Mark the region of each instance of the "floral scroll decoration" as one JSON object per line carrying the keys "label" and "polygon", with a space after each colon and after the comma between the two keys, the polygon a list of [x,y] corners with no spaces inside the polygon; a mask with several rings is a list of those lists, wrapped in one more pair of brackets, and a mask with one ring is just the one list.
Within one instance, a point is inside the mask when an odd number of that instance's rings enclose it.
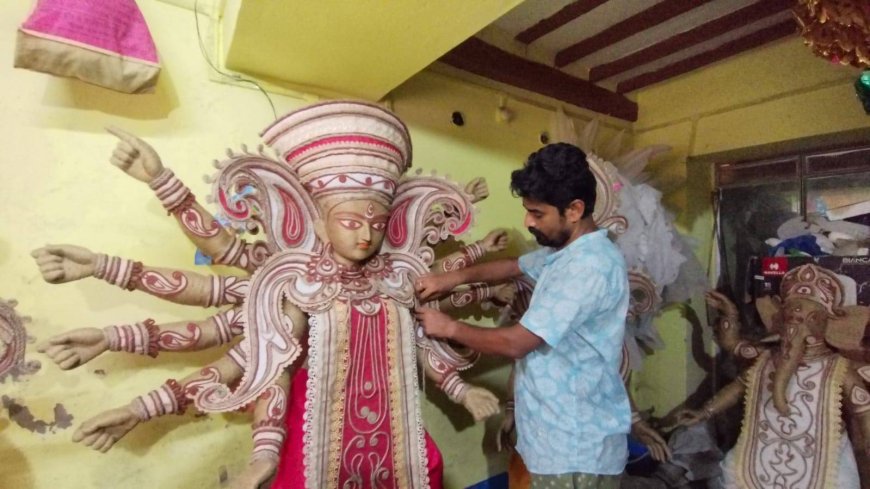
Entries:
{"label": "floral scroll decoration", "polygon": [[623,185],[619,177],[618,171],[607,161],[593,153],[587,153],[587,160],[589,167],[596,179],[596,199],[593,217],[596,224],[600,227],[606,229],[615,235],[622,235],[627,229],[629,224],[626,218],[618,213],[620,204],[619,193]]}
{"label": "floral scroll decoration", "polygon": [[865,0],[799,0],[793,11],[801,29],[801,34],[815,54],[836,63],[863,68],[870,67],[870,3]]}
{"label": "floral scroll decoration", "polygon": [[629,270],[628,274],[630,295],[630,302],[628,312],[628,320],[636,320],[643,315],[657,312],[662,304],[662,299],[658,289],[652,279],[640,269]]}
{"label": "floral scroll decoration", "polygon": [[263,230],[267,244],[258,251],[258,260],[264,261],[266,257],[280,250],[301,250],[318,253],[323,249],[315,234],[313,224],[320,217],[318,209],[309,193],[298,180],[298,176],[285,165],[267,153],[261,144],[255,153],[243,145],[240,153],[227,148],[227,159],[213,162],[219,172],[207,179],[212,185],[212,193],[207,200],[218,205],[220,218],[226,221],[230,228],[255,233]]}
{"label": "floral scroll decoration", "polygon": [[30,374],[39,369],[39,363],[34,361],[28,362],[24,361],[25,346],[28,340],[24,324],[30,319],[18,315],[14,309],[17,304],[14,300],[7,301],[0,298],[0,380],[10,373],[13,377],[20,374]]}

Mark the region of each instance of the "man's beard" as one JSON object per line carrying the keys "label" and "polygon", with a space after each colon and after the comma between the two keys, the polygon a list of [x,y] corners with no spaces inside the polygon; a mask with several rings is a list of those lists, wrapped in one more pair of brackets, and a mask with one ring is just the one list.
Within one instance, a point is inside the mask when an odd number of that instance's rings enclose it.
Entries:
{"label": "man's beard", "polygon": [[550,238],[537,229],[529,226],[528,230],[535,238],[539,245],[547,247],[560,248],[566,244],[570,237],[570,232],[566,230],[561,230],[554,238]]}

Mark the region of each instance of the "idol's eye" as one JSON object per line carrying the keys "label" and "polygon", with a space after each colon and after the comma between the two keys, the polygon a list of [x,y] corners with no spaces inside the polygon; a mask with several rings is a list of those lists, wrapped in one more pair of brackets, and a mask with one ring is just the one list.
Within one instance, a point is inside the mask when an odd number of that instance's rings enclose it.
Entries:
{"label": "idol's eye", "polygon": [[386,222],[376,222],[371,225],[372,229],[379,232],[385,230],[386,226]]}
{"label": "idol's eye", "polygon": [[355,230],[361,228],[361,222],[351,219],[339,219],[338,221],[340,225],[350,230]]}

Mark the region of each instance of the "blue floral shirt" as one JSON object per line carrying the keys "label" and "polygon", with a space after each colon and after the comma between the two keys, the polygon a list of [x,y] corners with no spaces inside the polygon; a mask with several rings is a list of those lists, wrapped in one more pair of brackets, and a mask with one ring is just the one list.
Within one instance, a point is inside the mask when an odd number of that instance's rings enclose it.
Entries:
{"label": "blue floral shirt", "polygon": [[578,472],[593,474],[622,474],[627,457],[627,434],[630,429],[630,404],[618,371],[629,297],[626,265],[620,251],[608,238],[605,229],[581,236],[561,250],[543,248],[519,257],[519,266],[536,284],[528,310],[520,321],[524,327],[544,340],[543,344],[517,362],[515,383],[516,421],[519,436],[517,448],[529,470],[535,474],[560,474]]}

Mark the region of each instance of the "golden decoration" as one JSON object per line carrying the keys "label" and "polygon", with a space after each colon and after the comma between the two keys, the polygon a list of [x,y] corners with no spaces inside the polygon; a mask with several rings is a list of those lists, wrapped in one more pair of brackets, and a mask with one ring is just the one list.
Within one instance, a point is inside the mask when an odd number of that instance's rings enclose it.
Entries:
{"label": "golden decoration", "polygon": [[801,28],[801,34],[815,54],[836,63],[863,68],[870,67],[870,3],[866,0],[799,0],[793,12]]}

